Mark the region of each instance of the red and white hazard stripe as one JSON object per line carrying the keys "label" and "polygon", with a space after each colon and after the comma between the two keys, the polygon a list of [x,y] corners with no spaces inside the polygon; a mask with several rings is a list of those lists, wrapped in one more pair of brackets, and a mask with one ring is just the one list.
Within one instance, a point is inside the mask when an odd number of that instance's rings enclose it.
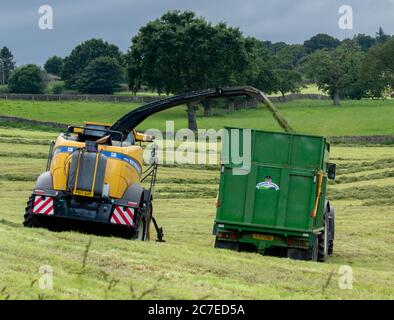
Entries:
{"label": "red and white hazard stripe", "polygon": [[135,209],[126,207],[120,206],[115,206],[115,208],[111,218],[110,222],[114,224],[118,224],[130,226],[133,226],[134,222],[133,220],[134,216],[134,210]]}
{"label": "red and white hazard stripe", "polygon": [[51,197],[39,196],[35,196],[34,199],[33,213],[36,214],[54,215],[54,205],[53,198]]}

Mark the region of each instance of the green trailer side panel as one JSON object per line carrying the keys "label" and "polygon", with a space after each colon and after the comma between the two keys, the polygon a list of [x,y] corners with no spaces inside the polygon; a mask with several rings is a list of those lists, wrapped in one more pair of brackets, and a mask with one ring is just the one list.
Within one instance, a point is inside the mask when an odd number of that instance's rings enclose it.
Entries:
{"label": "green trailer side panel", "polygon": [[243,190],[245,190],[247,185],[247,175],[232,175],[232,168],[225,168],[225,171],[223,175],[221,184],[223,187],[222,192],[225,194],[234,194],[235,196],[226,198],[226,200],[222,205],[222,212],[226,213],[223,219],[231,217],[231,221],[238,222],[244,222],[245,193]]}
{"label": "green trailer side panel", "polygon": [[323,154],[324,142],[324,138],[320,137],[308,136],[293,136],[292,148],[291,155],[292,155],[290,160],[289,165],[295,167],[301,167],[307,169],[316,169],[321,167],[322,158]]}
{"label": "green trailer side panel", "polygon": [[273,189],[264,190],[264,189],[257,190],[256,187],[257,183],[264,180],[266,176],[271,176],[273,179],[273,181],[280,181],[281,177],[281,168],[265,167],[260,166],[258,169],[257,179],[254,182],[254,186],[253,195],[255,200],[254,205],[254,212],[253,219],[252,223],[259,224],[276,226],[276,220],[279,202],[279,192]]}
{"label": "green trailer side panel", "polygon": [[274,133],[258,131],[255,131],[253,137],[254,140],[253,145],[254,147],[252,151],[253,157],[253,161],[257,163],[287,164],[288,160],[290,143],[291,139],[291,135],[284,135],[280,133]]}
{"label": "green trailer side panel", "polygon": [[285,225],[289,228],[296,228],[309,229],[309,221],[310,217],[306,214],[311,211],[311,194],[313,193],[313,189],[315,185],[313,182],[313,177],[308,177],[308,176],[292,174],[290,175],[288,192],[287,203],[287,208],[286,221]]}
{"label": "green trailer side panel", "polygon": [[[310,214],[314,207],[317,190],[317,173],[326,170],[326,166],[329,156],[329,146],[324,137],[305,135],[251,130],[251,161],[249,173],[244,175],[234,175],[233,168],[241,166],[238,161],[233,161],[232,154],[240,155],[246,152],[242,148],[247,145],[243,140],[245,135],[240,128],[226,128],[227,134],[223,140],[222,159],[228,161],[223,163],[219,189],[219,198],[220,206],[217,211],[217,222],[233,223],[242,229],[242,226],[256,226],[256,230],[268,228],[309,232],[322,227],[327,180],[324,176],[321,197],[316,217],[311,219]],[[237,138],[243,152],[233,149]],[[272,187],[266,187],[266,182]]]}

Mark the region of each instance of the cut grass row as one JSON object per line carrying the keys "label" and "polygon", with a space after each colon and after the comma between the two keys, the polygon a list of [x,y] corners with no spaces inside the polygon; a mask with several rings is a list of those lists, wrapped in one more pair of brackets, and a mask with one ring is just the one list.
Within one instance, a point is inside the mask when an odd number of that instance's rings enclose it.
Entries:
{"label": "cut grass row", "polygon": [[[337,171],[338,179],[330,183],[339,184],[350,183],[358,181],[371,180],[375,180],[389,178],[393,176],[393,171],[389,169],[394,167],[394,159],[389,157],[393,155],[393,148],[389,147],[376,147],[372,148],[366,147],[356,148],[340,147],[335,148],[345,151],[355,149],[354,154],[363,151],[364,157],[372,152],[376,153],[378,149],[382,159],[371,161],[363,161],[362,159],[346,158],[340,157],[335,159],[343,159],[341,160],[335,160],[338,164],[338,169]],[[13,158],[18,159],[28,158],[35,159],[47,159],[47,154],[48,146],[50,140],[46,139],[40,140],[41,144],[36,144],[37,140],[29,139],[12,140],[12,138],[6,138],[7,143],[0,141],[0,146],[2,150],[13,150],[9,151],[0,152],[0,158],[4,158],[3,161],[4,164],[8,163],[12,164]],[[190,181],[194,181],[191,177],[187,178],[168,178],[168,182],[181,184]],[[183,165],[184,170],[188,167],[196,169],[201,168],[205,166],[187,165]],[[177,169],[177,165],[166,165],[165,168],[170,168]],[[211,179],[204,179],[199,183],[208,183]],[[218,166],[212,166],[211,169],[216,170]],[[11,174],[8,178],[13,179]],[[4,172],[1,176],[5,177]],[[213,183],[217,183],[216,179]]]}
{"label": "cut grass row", "polygon": [[[131,285],[138,296],[145,290],[154,289],[146,298],[172,299],[177,298],[187,299],[191,298],[234,299],[242,298],[257,299],[283,298],[312,299],[332,298],[349,299],[393,298],[392,250],[389,244],[392,239],[390,235],[390,210],[379,209],[372,220],[369,209],[337,202],[337,233],[335,254],[327,264],[320,264],[267,257],[251,254],[216,250],[212,248],[211,223],[213,219],[212,202],[195,199],[188,200],[189,206],[184,206],[184,199],[164,199],[155,201],[158,219],[166,231],[166,243],[140,243],[114,238],[103,238],[74,233],[53,233],[46,230],[29,230],[20,227],[20,215],[8,215],[0,221],[2,246],[0,253],[3,262],[1,266],[0,284],[13,299],[20,298],[37,299],[40,293],[42,298],[89,299],[132,299]],[[38,289],[39,268],[43,263],[51,265],[55,272],[54,290],[43,291]],[[355,279],[352,290],[342,290],[338,289],[339,267],[344,264],[352,266]],[[15,205],[15,195],[9,195],[9,199],[3,204],[18,211],[23,210],[23,205]],[[84,252],[90,238],[92,242],[85,268],[81,268]],[[111,278],[120,281],[114,288],[106,292]],[[324,287],[331,276],[331,281]],[[19,192],[20,196],[26,192]]]}
{"label": "cut grass row", "polygon": [[[0,242],[0,299],[173,299],[364,299],[394,299],[394,255],[392,250],[394,221],[394,178],[382,179],[368,179],[370,175],[391,172],[393,168],[393,147],[332,147],[332,154],[338,159],[338,180],[356,176],[356,181],[349,181],[329,186],[329,194],[335,206],[336,220],[336,236],[334,253],[325,264],[299,261],[213,249],[212,226],[215,214],[214,202],[219,174],[218,167],[206,170],[204,166],[160,166],[154,204],[155,215],[165,232],[166,243],[149,242],[145,243],[115,238],[107,238],[71,232],[56,233],[41,229],[24,229],[21,224],[25,203],[34,185],[34,178],[45,169],[46,159],[38,159],[33,156],[47,151],[47,146],[4,143],[0,146],[5,149],[15,149],[14,154],[0,156]],[[43,265],[50,265],[54,272],[54,290],[40,290],[38,286],[39,268]],[[354,279],[352,290],[341,290],[338,285],[341,265],[352,266]],[[46,138],[31,135],[32,140]],[[90,240],[91,244],[85,255]]]}

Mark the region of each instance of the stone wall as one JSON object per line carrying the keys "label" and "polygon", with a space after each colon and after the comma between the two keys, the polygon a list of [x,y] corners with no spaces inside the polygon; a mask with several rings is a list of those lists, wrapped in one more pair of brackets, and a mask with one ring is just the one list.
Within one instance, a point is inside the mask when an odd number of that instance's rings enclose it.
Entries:
{"label": "stone wall", "polygon": [[[148,103],[157,100],[166,98],[166,96],[129,96],[107,95],[76,94],[22,94],[4,93],[0,93],[0,99],[13,100],[22,100],[45,101],[91,101],[114,102]],[[317,100],[328,99],[328,96],[316,94],[289,94],[285,96],[285,101],[289,101],[299,99],[312,99]],[[244,102],[238,101],[235,102],[235,108],[246,108],[256,106],[255,102],[249,100]],[[269,97],[273,103],[283,102],[283,97]]]}
{"label": "stone wall", "polygon": [[0,93],[0,99],[13,100],[22,100],[45,101],[91,101],[114,102],[126,102],[145,103],[155,101],[165,97],[153,96],[128,96],[106,95],[100,95],[78,94],[22,94],[4,93]]}

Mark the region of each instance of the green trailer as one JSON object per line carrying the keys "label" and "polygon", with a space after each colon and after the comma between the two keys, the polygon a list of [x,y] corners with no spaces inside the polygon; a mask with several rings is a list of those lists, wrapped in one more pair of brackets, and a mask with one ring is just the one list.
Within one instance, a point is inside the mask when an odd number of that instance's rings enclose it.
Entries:
{"label": "green trailer", "polygon": [[[221,172],[219,190],[217,200],[217,213],[214,227],[215,247],[243,251],[255,251],[265,254],[304,260],[323,261],[333,252],[334,238],[334,208],[326,198],[327,179],[335,179],[335,164],[329,162],[330,145],[325,137],[300,134],[274,132],[226,127],[224,131],[222,142]],[[240,162],[241,155],[244,159]]]}

